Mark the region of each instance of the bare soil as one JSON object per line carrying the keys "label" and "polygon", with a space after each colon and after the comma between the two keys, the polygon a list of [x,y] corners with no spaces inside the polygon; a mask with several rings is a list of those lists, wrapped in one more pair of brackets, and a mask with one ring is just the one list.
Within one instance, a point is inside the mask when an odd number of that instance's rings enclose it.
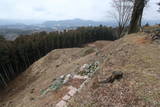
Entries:
{"label": "bare soil", "polygon": [[[55,92],[50,92],[43,96],[41,96],[41,91],[46,88],[51,84],[53,80],[62,75],[70,73],[78,72],[80,67],[84,64],[91,63],[95,61],[100,61],[100,69],[94,76],[86,86],[82,89],[80,93],[76,94],[72,99],[68,107],[159,107],[160,105],[160,44],[157,43],[151,40],[148,34],[142,33],[135,33],[137,34],[128,35],[120,39],[113,42],[107,41],[99,41],[92,43],[88,44],[82,48],[78,48],[62,49],[54,50],[47,55],[36,62],[31,66],[23,73],[17,77],[14,81],[11,82],[6,90],[0,92],[0,107],[55,107],[55,104],[60,100],[63,95],[68,92],[64,85],[59,91]],[[108,78],[114,71],[120,71],[124,74],[122,79],[118,81],[114,81],[113,83],[102,84],[99,82]],[[84,81],[72,80],[66,85],[73,84],[77,87]]]}
{"label": "bare soil", "polygon": [[[86,45],[84,48],[80,48],[60,49],[54,50],[36,62],[32,65],[24,72],[20,75],[13,81],[9,84],[8,88],[3,91],[0,92],[0,107],[54,107],[55,105],[60,99],[67,91],[64,87],[57,92],[50,92],[46,94],[48,95],[42,96],[41,95],[41,91],[49,86],[50,86],[53,81],[54,80],[62,75],[68,74],[69,73],[78,72],[80,67],[84,64],[89,63],[91,63],[97,59],[95,47],[90,46]],[[82,80],[78,81],[77,80],[73,80],[68,83],[73,83],[77,88],[81,82],[84,82]],[[107,41],[102,41],[103,44],[108,43],[110,43]],[[101,44],[101,41],[100,43],[97,44]]]}
{"label": "bare soil", "polygon": [[[121,39],[116,41],[105,47],[101,49],[101,55],[105,56],[104,62],[101,68],[101,69],[90,82],[86,88],[84,88],[82,92],[76,96],[75,97],[70,104],[69,107],[159,107],[160,105],[160,56],[159,58],[160,52],[160,44],[155,43],[155,42],[150,39],[149,35],[148,35],[144,33],[139,33],[135,34],[129,35]],[[113,71],[119,71],[123,72],[124,75],[122,80],[116,81],[114,83],[100,84],[99,82],[106,79],[111,75]]]}

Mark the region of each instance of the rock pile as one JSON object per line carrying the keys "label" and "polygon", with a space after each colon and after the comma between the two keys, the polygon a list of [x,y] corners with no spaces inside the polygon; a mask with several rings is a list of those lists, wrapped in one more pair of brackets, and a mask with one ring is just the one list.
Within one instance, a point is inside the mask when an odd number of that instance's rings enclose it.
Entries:
{"label": "rock pile", "polygon": [[68,87],[68,91],[69,90],[63,97],[62,100],[57,103],[56,106],[57,107],[67,107],[67,104],[72,97],[78,92],[80,92],[80,91],[90,79],[93,75],[99,68],[100,63],[97,61],[91,64],[85,64],[81,67],[80,68],[79,72],[75,74],[71,74],[63,75],[58,78],[52,82],[52,83],[47,89],[43,90],[42,89],[41,95],[45,95],[46,94],[50,91],[55,91],[62,87],[64,85],[68,83],[69,81],[74,80],[72,81],[77,80],[82,81],[84,82],[79,82],[80,84],[79,83],[79,88],[73,86],[75,85],[71,83]]}
{"label": "rock pile", "polygon": [[95,63],[89,64],[84,64],[80,69],[79,73],[77,74],[84,76],[85,75],[90,76],[99,69],[99,63],[97,60]]}
{"label": "rock pile", "polygon": [[160,39],[160,31],[155,31],[151,33],[152,40],[155,40]]}

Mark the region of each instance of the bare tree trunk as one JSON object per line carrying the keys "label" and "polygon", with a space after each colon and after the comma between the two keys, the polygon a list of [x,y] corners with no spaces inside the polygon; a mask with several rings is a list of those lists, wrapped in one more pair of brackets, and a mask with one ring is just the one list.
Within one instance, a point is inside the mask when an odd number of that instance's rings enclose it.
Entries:
{"label": "bare tree trunk", "polygon": [[128,33],[131,34],[129,33],[134,33],[139,31],[141,26],[141,23],[143,12],[145,5],[146,0],[135,0],[134,8],[132,14],[130,25],[130,27]]}

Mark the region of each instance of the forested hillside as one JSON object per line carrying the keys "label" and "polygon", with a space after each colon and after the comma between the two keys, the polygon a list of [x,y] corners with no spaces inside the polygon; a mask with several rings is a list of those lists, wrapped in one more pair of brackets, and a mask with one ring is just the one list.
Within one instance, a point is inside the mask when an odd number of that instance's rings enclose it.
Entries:
{"label": "forested hillside", "polygon": [[19,74],[24,71],[34,62],[48,53],[52,50],[54,49],[65,48],[78,47],[86,43],[92,42],[98,40],[115,40],[116,38],[115,34],[113,29],[106,27],[100,26],[98,27],[83,27],[79,28],[76,30],[72,30],[60,32],[53,32],[47,33],[45,32],[35,33],[31,35],[22,36],[18,37],[15,41],[10,41],[6,40],[2,37],[0,37],[0,88],[4,88],[7,87],[7,83],[13,79]]}

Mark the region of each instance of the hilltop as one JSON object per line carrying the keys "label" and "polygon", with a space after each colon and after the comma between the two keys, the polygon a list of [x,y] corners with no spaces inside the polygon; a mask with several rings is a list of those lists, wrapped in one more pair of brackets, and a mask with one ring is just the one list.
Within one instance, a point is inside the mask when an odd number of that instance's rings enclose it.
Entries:
{"label": "hilltop", "polygon": [[[108,41],[99,41],[85,45],[84,47],[78,48],[58,49],[54,50],[41,59],[34,63],[24,72],[11,82],[6,90],[0,93],[1,94],[0,101],[0,106],[3,107],[55,107],[69,91],[69,87],[73,86],[79,88],[86,79],[88,81],[83,85],[82,89],[73,95],[70,99],[66,101],[69,107],[99,107],[116,106],[120,107],[133,105],[134,106],[160,106],[160,56],[159,58],[160,50],[160,40],[153,41],[150,35],[146,33],[137,33],[135,34],[128,35],[118,40],[112,42]],[[51,90],[52,83],[60,78],[65,75],[71,74],[78,75],[84,65],[92,69],[88,72],[95,72],[89,79],[83,78],[73,78],[65,83],[64,85],[55,91]],[[112,83],[100,83],[110,77],[114,71],[123,73],[123,77],[119,80],[116,80]],[[96,61],[100,64],[94,65]],[[98,71],[94,69],[99,68]]]}

